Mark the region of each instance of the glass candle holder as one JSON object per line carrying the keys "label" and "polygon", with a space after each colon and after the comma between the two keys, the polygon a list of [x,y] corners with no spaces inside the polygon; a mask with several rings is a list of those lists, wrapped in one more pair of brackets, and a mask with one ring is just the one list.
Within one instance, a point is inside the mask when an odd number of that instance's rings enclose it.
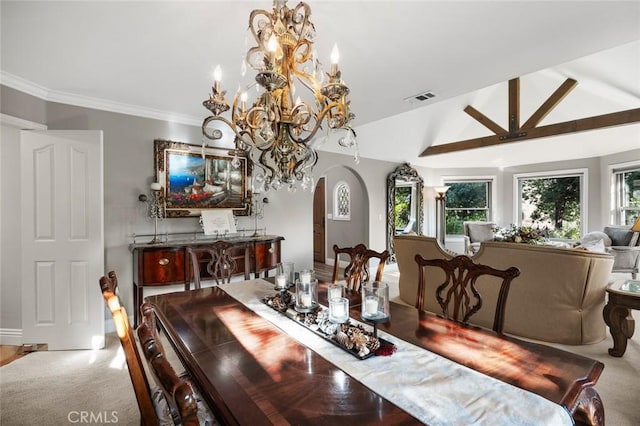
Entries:
{"label": "glass candle holder", "polygon": [[[281,262],[276,265],[276,289],[284,289],[289,287],[293,285],[295,281],[294,276],[294,263],[290,262]],[[282,286],[281,281],[283,276],[285,281]]]}
{"label": "glass candle holder", "polygon": [[314,275],[315,275],[313,270],[307,269],[305,269],[299,272],[299,280],[303,283],[307,284],[314,279],[315,279]]}
{"label": "glass candle holder", "polygon": [[337,297],[329,299],[329,321],[336,323],[342,323],[346,322],[349,318],[349,299],[342,297]]}
{"label": "glass candle holder", "polygon": [[340,284],[333,284],[328,286],[327,293],[327,300],[330,301],[335,298],[342,298],[343,296],[343,292],[344,286]]}
{"label": "glass candle holder", "polygon": [[387,283],[377,281],[364,284],[361,291],[362,297],[361,314],[362,318],[369,321],[380,322],[388,321],[390,315],[389,310],[389,291]]}
{"label": "glass candle holder", "polygon": [[288,287],[289,286],[293,286],[295,282],[295,266],[293,262],[283,262],[281,263],[283,272],[286,277]]}
{"label": "glass candle holder", "polygon": [[311,279],[308,283],[298,279],[296,282],[295,307],[296,311],[301,312],[311,312],[317,305],[317,279]]}
{"label": "glass candle holder", "polygon": [[283,274],[276,274],[275,277],[275,289],[278,290],[283,290],[287,288],[287,279],[285,275]]}

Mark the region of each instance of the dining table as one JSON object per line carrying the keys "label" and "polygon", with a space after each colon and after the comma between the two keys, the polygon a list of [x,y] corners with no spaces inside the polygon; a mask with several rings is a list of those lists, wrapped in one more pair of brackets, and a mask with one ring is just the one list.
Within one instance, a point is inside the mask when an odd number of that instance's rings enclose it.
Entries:
{"label": "dining table", "polygon": [[[254,279],[194,290],[148,296],[144,299],[153,306],[159,325],[203,398],[222,424],[254,425],[269,424],[399,424],[462,425],[470,424],[539,425],[604,424],[604,406],[594,387],[604,367],[599,361],[538,343],[523,340],[452,320],[402,304],[390,303],[390,320],[377,325],[377,335],[395,348],[387,356],[357,357],[266,304],[265,298],[276,293],[272,280]],[[359,292],[347,292],[351,322],[371,328],[360,316],[361,305]],[[318,299],[321,306],[326,306],[326,283],[321,283]]]}

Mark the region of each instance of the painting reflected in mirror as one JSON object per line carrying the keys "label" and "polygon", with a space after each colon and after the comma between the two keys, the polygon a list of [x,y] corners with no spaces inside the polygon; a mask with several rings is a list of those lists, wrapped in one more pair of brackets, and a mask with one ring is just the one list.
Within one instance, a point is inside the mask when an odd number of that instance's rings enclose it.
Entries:
{"label": "painting reflected in mirror", "polygon": [[423,209],[423,179],[418,175],[417,171],[406,163],[397,168],[387,176],[387,249],[391,255],[388,262],[391,263],[396,261],[395,253],[393,243],[393,238],[397,235],[422,235]]}

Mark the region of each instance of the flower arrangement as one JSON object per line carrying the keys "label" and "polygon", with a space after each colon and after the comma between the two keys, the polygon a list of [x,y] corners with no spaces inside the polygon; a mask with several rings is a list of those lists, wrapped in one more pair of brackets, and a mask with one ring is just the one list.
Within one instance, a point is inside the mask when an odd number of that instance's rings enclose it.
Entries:
{"label": "flower arrangement", "polygon": [[548,231],[546,228],[542,229],[528,226],[517,226],[512,224],[509,228],[501,228],[496,233],[496,240],[500,241],[531,244],[541,244],[548,240]]}

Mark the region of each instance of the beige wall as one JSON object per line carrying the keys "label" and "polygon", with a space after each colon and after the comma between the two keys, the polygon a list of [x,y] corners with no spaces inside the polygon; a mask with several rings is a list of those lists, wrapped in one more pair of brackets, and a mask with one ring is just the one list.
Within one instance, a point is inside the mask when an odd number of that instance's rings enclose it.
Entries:
{"label": "beige wall", "polygon": [[[201,139],[199,126],[192,126],[48,102],[0,85],[0,112],[46,125],[52,130],[100,130],[104,131],[105,270],[115,270],[119,275],[125,305],[131,310],[132,261],[128,246],[132,242],[131,234],[153,233],[153,223],[144,216],[144,207],[137,200],[139,194],[147,192],[154,175],[153,156],[153,140],[159,138],[199,144]],[[496,175],[498,180],[496,193],[501,195],[498,204],[501,223],[510,224],[513,213],[512,178],[514,173],[584,167],[589,168],[589,229],[600,229],[608,223],[607,212],[609,207],[601,194],[606,193],[608,186],[607,168],[609,164],[640,159],[640,149],[613,156],[569,162],[540,164],[501,171],[494,169],[436,169],[416,168],[425,180],[425,219],[424,234],[435,236],[435,195],[430,187],[440,184],[442,176]],[[2,203],[0,213],[2,244],[1,248],[0,295],[1,299],[0,340],[4,330],[21,330],[21,288],[19,242],[19,185],[15,178],[19,170],[15,159],[20,151],[16,130],[1,134],[1,175]],[[268,200],[260,226],[266,226],[268,234],[284,235],[283,258],[295,262],[298,267],[311,267],[313,258],[312,241],[312,194],[299,190],[293,194],[285,191],[267,193]],[[337,166],[347,167],[362,184],[367,196],[361,199],[367,206],[363,210],[365,243],[375,250],[386,249],[386,176],[398,167],[397,163],[365,159],[355,165],[351,153],[344,155],[322,152],[315,170],[315,176],[325,175]],[[160,224],[160,232],[198,230],[197,218],[167,219]],[[239,227],[253,227],[253,219],[241,217]],[[328,248],[334,243],[327,238]],[[368,140],[359,140],[360,144],[366,144]]]}
{"label": "beige wall", "polygon": [[[153,233],[153,222],[145,218],[144,207],[138,200],[138,194],[147,192],[154,175],[153,154],[153,139],[168,139],[197,144],[201,142],[200,126],[191,126],[48,102],[2,86],[0,112],[47,124],[50,130],[104,130],[105,271],[114,270],[118,273],[124,303],[131,314],[132,298],[132,261],[128,246],[132,241],[132,234]],[[8,232],[2,234],[2,281],[0,285],[2,300],[0,329],[21,329],[21,289],[19,247],[20,236],[15,224],[20,217],[19,200],[7,201],[19,194],[15,175],[19,172],[18,165],[12,158],[19,152],[19,140],[17,136],[11,139],[2,135],[2,229]],[[299,190],[294,193],[283,191],[261,194],[269,198],[259,227],[266,226],[267,233],[285,236],[282,247],[283,257],[296,263],[300,268],[313,266],[312,236],[312,193]],[[384,188],[387,174],[397,167],[395,163],[364,159],[356,165],[351,155],[322,153],[315,169],[316,176],[329,174],[338,166],[348,167],[361,183],[368,196],[368,206],[362,209],[360,224],[366,229],[360,233],[368,237],[367,244],[377,250],[385,249],[386,205],[386,192]],[[199,229],[197,218],[178,218],[163,220],[159,226],[160,232],[191,231]],[[240,217],[238,226],[248,228],[254,227],[252,218]],[[7,247],[12,250],[7,257]],[[334,244],[328,238],[327,245]]]}

